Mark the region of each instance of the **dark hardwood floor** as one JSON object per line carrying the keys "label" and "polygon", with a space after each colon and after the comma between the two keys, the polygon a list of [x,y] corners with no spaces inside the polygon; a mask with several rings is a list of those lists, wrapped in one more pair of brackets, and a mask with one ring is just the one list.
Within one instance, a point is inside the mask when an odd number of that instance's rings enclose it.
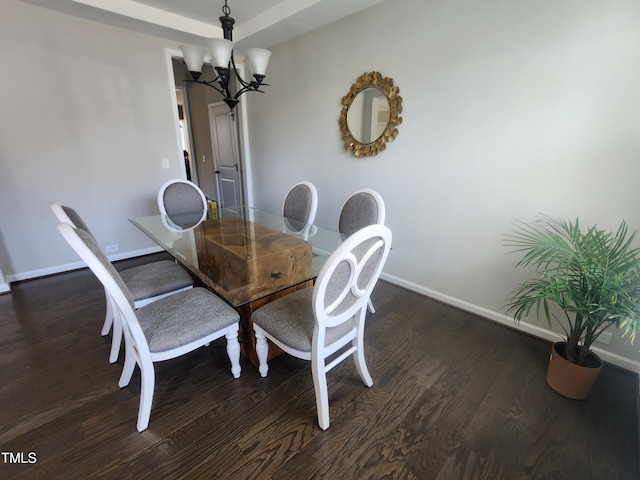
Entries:
{"label": "dark hardwood floor", "polygon": [[[116,386],[123,362],[108,364],[109,338],[99,336],[104,313],[104,291],[88,269],[15,284],[11,295],[0,295],[0,452],[0,479],[106,478],[203,479],[481,479],[639,479],[637,375],[605,365],[589,400],[579,402],[562,398],[545,385],[545,372],[551,345],[380,280],[372,298],[378,312],[367,319],[366,356],[375,386],[367,389],[360,381],[352,361],[346,361],[329,373],[331,427],[325,432],[317,427],[310,365],[285,355],[273,360],[266,380],[243,358],[241,379],[232,379],[223,341],[180,358],[157,364],[155,394],[149,429],[139,434],[135,428],[140,390],[139,371],[125,390]],[[152,256],[118,263],[118,269],[159,257]]]}

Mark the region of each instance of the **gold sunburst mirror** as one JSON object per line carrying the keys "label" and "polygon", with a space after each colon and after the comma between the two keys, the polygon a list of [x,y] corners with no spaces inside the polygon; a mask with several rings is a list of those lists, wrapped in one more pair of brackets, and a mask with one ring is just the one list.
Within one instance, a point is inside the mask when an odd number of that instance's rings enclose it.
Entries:
{"label": "gold sunburst mirror", "polygon": [[352,86],[348,93],[342,99],[343,105],[339,121],[342,137],[346,150],[352,152],[356,157],[373,156],[386,149],[386,143],[394,140],[398,134],[397,126],[402,123],[402,119],[399,115],[402,111],[402,98],[399,94],[399,89],[390,77],[384,77],[377,71],[363,73]]}

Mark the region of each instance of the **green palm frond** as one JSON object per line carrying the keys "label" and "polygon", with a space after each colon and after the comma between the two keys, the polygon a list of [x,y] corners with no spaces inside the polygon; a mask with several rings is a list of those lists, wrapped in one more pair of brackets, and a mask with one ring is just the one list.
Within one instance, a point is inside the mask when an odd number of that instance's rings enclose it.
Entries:
{"label": "green palm frond", "polygon": [[[550,326],[555,320],[565,331],[569,351],[580,342],[586,351],[607,326],[613,325],[622,329],[623,336],[629,338],[633,343],[640,327],[640,248],[634,244],[637,231],[630,233],[626,222],[622,222],[615,233],[592,227],[582,230],[578,218],[573,222],[541,215],[532,223],[516,222],[510,232],[505,236],[504,245],[510,248],[510,252],[522,255],[515,267],[531,271],[532,278],[517,286],[511,293],[506,305],[516,322],[520,321],[534,309],[537,317],[546,319]],[[551,316],[551,303],[558,305],[567,317],[561,322]]]}

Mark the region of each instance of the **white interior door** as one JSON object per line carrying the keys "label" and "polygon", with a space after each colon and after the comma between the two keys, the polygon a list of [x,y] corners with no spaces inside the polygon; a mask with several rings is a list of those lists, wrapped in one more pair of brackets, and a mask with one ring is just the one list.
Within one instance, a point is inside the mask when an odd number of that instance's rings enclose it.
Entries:
{"label": "white interior door", "polygon": [[221,207],[235,210],[236,206],[243,204],[244,194],[242,180],[242,165],[238,140],[238,130],[235,113],[229,112],[229,108],[224,102],[208,105],[212,147],[218,196],[218,201]]}

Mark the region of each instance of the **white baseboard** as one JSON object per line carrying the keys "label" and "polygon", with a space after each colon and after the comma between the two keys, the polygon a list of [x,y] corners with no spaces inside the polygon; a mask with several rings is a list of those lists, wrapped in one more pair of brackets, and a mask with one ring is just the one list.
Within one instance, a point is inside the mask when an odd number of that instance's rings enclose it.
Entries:
{"label": "white baseboard", "polygon": [[[560,340],[562,338],[556,333],[536,325],[529,324],[521,322],[517,325],[512,317],[499,313],[441,293],[402,279],[394,276],[382,273],[381,278],[391,283],[458,308],[524,333],[553,342]],[[599,355],[602,360],[611,364],[638,374],[640,376],[640,362],[608,351],[600,347],[593,347],[592,350]]]}
{"label": "white baseboard", "polygon": [[10,286],[8,283],[0,283],[0,294],[9,292],[11,291]]}
{"label": "white baseboard", "polygon": [[[55,274],[87,267],[85,263],[81,261],[70,263],[26,272],[22,272],[18,274],[6,275],[6,279],[8,283],[36,278]],[[160,247],[151,247],[149,248],[135,251],[119,253],[114,255],[109,255],[108,258],[112,261],[116,261],[136,257],[158,252],[163,251]]]}

